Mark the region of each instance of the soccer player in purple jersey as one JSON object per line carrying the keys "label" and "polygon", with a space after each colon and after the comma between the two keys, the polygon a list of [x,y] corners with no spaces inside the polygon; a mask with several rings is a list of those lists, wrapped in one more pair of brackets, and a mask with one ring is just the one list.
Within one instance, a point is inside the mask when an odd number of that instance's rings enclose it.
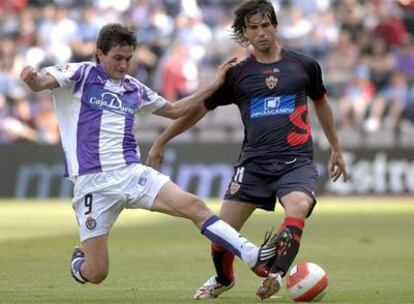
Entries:
{"label": "soccer player in purple jersey", "polygon": [[234,64],[234,59],[228,60],[218,68],[216,77],[211,85],[193,95],[173,103],[169,102],[131,76],[126,75],[136,46],[136,37],[134,32],[119,24],[108,24],[101,29],[97,41],[96,62],[71,63],[48,67],[40,74],[30,65],[23,68],[20,77],[33,91],[48,89],[52,90],[66,162],[66,174],[74,183],[73,207],[76,213],[80,236],[80,244],[73,252],[70,269],[75,280],[81,283],[101,283],[106,277],[109,269],[108,242],[109,231],[121,212],[125,208],[141,208],[186,218],[192,221],[210,241],[219,244],[242,259],[258,276],[266,276],[268,272],[264,264],[287,246],[277,236],[271,237],[259,248],[243,237],[228,224],[212,213],[199,198],[178,188],[168,177],[141,163],[138,149],[132,129],[135,114],[138,110],[146,109],[157,115],[175,119],[190,111],[211,94],[223,83],[226,71]]}
{"label": "soccer player in purple jersey", "polygon": [[[245,131],[242,149],[220,211],[221,218],[239,231],[256,208],[273,211],[277,198],[285,211],[285,219],[278,229],[279,236],[289,244],[289,248],[267,264],[270,273],[261,283],[256,293],[262,300],[270,297],[280,289],[282,281],[298,252],[306,217],[310,216],[316,201],[316,193],[318,175],[313,159],[312,141],[308,110],[307,97],[312,99],[318,119],[331,146],[330,177],[335,181],[342,176],[347,180],[347,172],[337,137],[333,115],[327,99],[320,66],[316,60],[311,57],[283,47],[278,43],[276,36],[278,22],[272,4],[265,0],[249,0],[244,2],[235,10],[235,19],[233,23],[234,39],[244,46],[251,45],[253,53],[228,70],[224,84],[193,111],[177,121],[171,126],[156,140],[149,153],[147,163],[156,167],[161,163],[165,144],[172,138],[189,128],[216,107],[233,103],[239,108]],[[199,299],[214,298],[233,287],[235,283],[233,264],[234,255],[219,244],[212,243],[212,257],[216,271],[195,293],[194,298]]]}

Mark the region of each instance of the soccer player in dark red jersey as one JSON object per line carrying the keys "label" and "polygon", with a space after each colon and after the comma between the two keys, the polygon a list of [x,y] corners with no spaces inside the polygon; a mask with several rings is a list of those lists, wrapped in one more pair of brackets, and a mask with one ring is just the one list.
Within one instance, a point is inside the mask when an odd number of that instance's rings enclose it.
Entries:
{"label": "soccer player in dark red jersey", "polygon": [[[277,198],[285,211],[285,219],[278,228],[281,238],[289,243],[289,249],[268,264],[270,273],[262,282],[256,294],[262,299],[267,299],[280,289],[282,281],[298,252],[306,218],[310,215],[316,202],[316,193],[318,174],[313,159],[313,150],[307,98],[312,100],[318,119],[331,146],[330,177],[336,182],[342,175],[346,182],[347,176],[346,168],[336,132],[333,114],[327,99],[320,66],[314,58],[283,47],[278,43],[276,36],[278,22],[272,4],[266,0],[249,0],[243,2],[236,10],[233,25],[234,39],[243,46],[251,45],[253,53],[245,59],[228,70],[224,84],[198,108],[174,123],[156,141],[148,154],[148,165],[157,166],[161,163],[165,144],[172,138],[189,128],[205,116],[208,111],[220,106],[235,103],[239,109],[245,129],[245,135],[239,159],[234,168],[234,173],[220,210],[220,217],[239,231],[256,208],[273,211]],[[193,298],[200,299],[214,298],[233,287],[235,283],[233,264],[234,255],[219,245],[212,243],[212,256],[217,275],[210,277],[196,292]]]}

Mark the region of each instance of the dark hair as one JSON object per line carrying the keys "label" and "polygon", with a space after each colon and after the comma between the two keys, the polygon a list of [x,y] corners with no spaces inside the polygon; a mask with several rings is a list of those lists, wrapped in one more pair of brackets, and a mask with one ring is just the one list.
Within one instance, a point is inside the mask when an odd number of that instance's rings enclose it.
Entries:
{"label": "dark hair", "polygon": [[[135,32],[127,27],[117,23],[112,23],[106,25],[102,27],[99,33],[96,44],[96,48],[102,51],[105,55],[109,52],[111,48],[119,46],[133,46],[135,50],[137,40]],[[99,59],[96,55],[96,60],[99,64]]]}
{"label": "dark hair", "polygon": [[276,14],[272,3],[266,0],[247,0],[238,6],[235,11],[235,19],[232,25],[233,31],[232,38],[238,43],[243,46],[248,46],[249,42],[246,37],[243,36],[243,31],[246,27],[246,22],[247,18],[258,13],[268,17],[270,21],[273,25],[278,25]]}

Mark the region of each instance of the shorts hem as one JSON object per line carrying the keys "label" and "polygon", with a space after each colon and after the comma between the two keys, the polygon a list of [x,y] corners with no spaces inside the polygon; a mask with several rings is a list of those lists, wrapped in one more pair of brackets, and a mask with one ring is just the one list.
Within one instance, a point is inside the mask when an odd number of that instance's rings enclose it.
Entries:
{"label": "shorts hem", "polygon": [[80,242],[83,242],[88,240],[94,238],[108,234],[109,234],[109,231],[106,232],[102,231],[100,232],[98,232],[86,235],[87,236],[80,237]]}
{"label": "shorts hem", "polygon": [[301,192],[307,194],[312,200],[312,205],[306,217],[307,218],[311,215],[315,206],[317,202],[316,195],[311,190],[304,188],[297,188],[295,189],[291,189],[287,192],[282,195],[278,195],[278,199],[281,205],[283,205],[281,202],[281,198],[284,196],[288,195],[288,194],[296,191],[297,192]]}
{"label": "shorts hem", "polygon": [[256,206],[256,208],[262,209],[266,211],[274,211],[276,203],[268,203],[273,205],[270,205],[270,206],[257,203],[253,200],[243,200],[239,198],[230,198],[224,195],[223,200],[233,201],[242,203],[246,203],[251,204]]}
{"label": "shorts hem", "polygon": [[164,181],[158,184],[159,187],[158,188],[156,192],[156,194],[153,199],[150,205],[148,208],[149,211],[153,211],[154,204],[161,190],[167,183],[171,181],[171,179],[166,175],[164,175],[165,177]]}

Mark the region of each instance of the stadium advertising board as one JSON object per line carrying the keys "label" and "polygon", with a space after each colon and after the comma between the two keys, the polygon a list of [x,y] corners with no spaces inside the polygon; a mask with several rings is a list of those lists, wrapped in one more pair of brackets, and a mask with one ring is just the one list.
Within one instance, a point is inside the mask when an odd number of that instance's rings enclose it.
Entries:
{"label": "stadium advertising board", "polygon": [[[414,194],[414,156],[411,149],[377,150],[353,149],[344,152],[350,177],[348,183],[339,182],[335,183],[329,182],[327,176],[327,161],[329,157],[329,151],[314,150],[320,176],[318,194],[343,195],[405,195]],[[72,197],[72,186],[71,182],[63,178],[63,156],[61,148],[57,146],[43,146],[19,143],[11,145],[0,145],[0,153],[1,169],[0,197],[33,198],[60,197]],[[233,172],[233,164],[238,155],[239,146],[235,144],[175,144],[169,146],[165,153],[165,159],[161,171],[169,175],[179,186],[204,198],[221,196],[226,189]],[[142,148],[143,160],[149,147],[145,145]]]}

